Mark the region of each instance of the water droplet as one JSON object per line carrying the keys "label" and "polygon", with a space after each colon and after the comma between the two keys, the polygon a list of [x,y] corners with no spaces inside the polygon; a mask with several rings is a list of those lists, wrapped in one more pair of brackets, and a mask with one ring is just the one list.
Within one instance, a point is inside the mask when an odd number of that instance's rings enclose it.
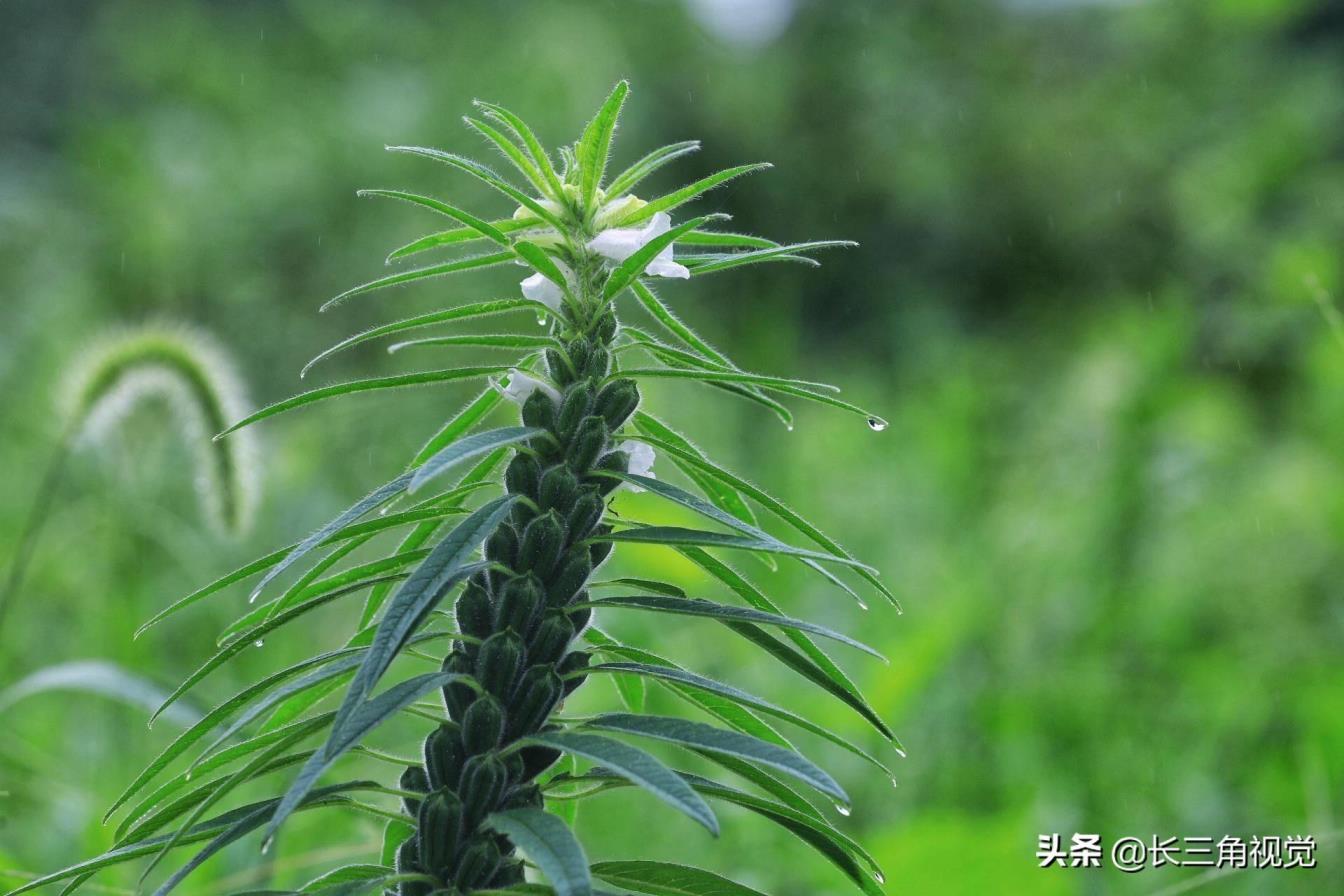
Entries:
{"label": "water droplet", "polygon": [[870,429],[876,432],[880,432],[886,429],[888,425],[887,421],[877,417],[868,417],[867,422]]}
{"label": "water droplet", "polygon": [[543,327],[547,325],[548,316],[543,312],[538,312],[537,317],[537,325]]}
{"label": "water droplet", "polygon": [[848,817],[851,815],[851,810],[849,806],[841,803],[836,802],[835,807],[836,811],[843,816]]}
{"label": "water droplet", "polygon": [[881,885],[884,885],[886,881],[884,874],[879,870],[873,870],[873,876],[876,882]]}
{"label": "water droplet", "polygon": [[859,607],[862,611],[869,611],[869,605],[864,601],[861,598],[856,600]]}
{"label": "water droplet", "polygon": [[264,641],[260,639],[254,640],[254,647],[259,648],[264,647]]}
{"label": "water droplet", "polygon": [[790,432],[794,432],[794,425],[791,423],[785,423],[786,431]]}
{"label": "water droplet", "polygon": [[899,788],[899,784],[894,775],[890,779],[891,784],[893,788]]}
{"label": "water droplet", "polygon": [[253,591],[250,596],[248,600],[249,604],[254,603],[257,599],[260,593],[260,589]]}
{"label": "water droplet", "polygon": [[264,839],[261,845],[261,853],[264,855],[269,853],[272,847],[273,841],[274,840],[273,836],[269,836]]}
{"label": "water droplet", "polygon": [[188,782],[192,779],[193,771],[189,769],[184,773],[184,781]]}
{"label": "water droplet", "polygon": [[379,516],[386,516],[389,512],[392,506],[388,505],[383,507],[379,510]]}

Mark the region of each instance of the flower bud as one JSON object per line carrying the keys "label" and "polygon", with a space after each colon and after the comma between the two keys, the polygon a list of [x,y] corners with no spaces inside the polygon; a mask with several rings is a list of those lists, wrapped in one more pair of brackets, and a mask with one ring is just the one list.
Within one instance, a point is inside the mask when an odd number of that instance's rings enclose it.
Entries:
{"label": "flower bud", "polygon": [[427,773],[427,781],[433,789],[454,788],[457,784],[466,755],[463,748],[460,725],[452,721],[443,723],[427,737],[423,745],[423,757]]}
{"label": "flower bud", "polygon": [[614,339],[618,326],[615,314],[609,311],[601,317],[597,325],[596,334],[601,341],[608,344]]}
{"label": "flower bud", "polygon": [[611,362],[611,356],[608,350],[600,345],[595,345],[584,362],[579,368],[579,376],[590,379],[602,379],[609,373]]}
{"label": "flower bud", "polygon": [[598,415],[591,415],[586,417],[578,424],[568,446],[566,459],[569,466],[578,473],[587,473],[608,445],[610,435],[605,420]]}
{"label": "flower bud", "polygon": [[477,698],[466,711],[461,724],[462,734],[462,743],[468,755],[483,753],[494,748],[498,745],[503,734],[505,724],[503,707],[495,697],[486,694]]}
{"label": "flower bud", "polygon": [[626,421],[638,406],[640,398],[638,388],[633,380],[619,379],[608,384],[599,392],[595,401],[595,412],[604,418],[611,430],[616,430]]}
{"label": "flower bud", "polygon": [[577,364],[572,368],[560,351],[554,348],[547,348],[544,352],[547,369],[551,379],[562,388],[573,382],[576,377]]}
{"label": "flower bud", "polygon": [[476,663],[476,680],[486,692],[493,694],[505,702],[509,700],[523,660],[524,650],[522,639],[515,631],[508,630],[494,634],[482,644]]}
{"label": "flower bud", "polygon": [[557,563],[565,538],[564,526],[558,515],[552,510],[530,522],[524,531],[518,550],[517,562],[514,568],[519,572],[533,572],[543,579],[549,576]]}
{"label": "flower bud", "polygon": [[582,588],[592,574],[592,564],[589,550],[583,547],[579,547],[570,551],[547,588],[546,601],[551,607],[561,607],[567,605]]}

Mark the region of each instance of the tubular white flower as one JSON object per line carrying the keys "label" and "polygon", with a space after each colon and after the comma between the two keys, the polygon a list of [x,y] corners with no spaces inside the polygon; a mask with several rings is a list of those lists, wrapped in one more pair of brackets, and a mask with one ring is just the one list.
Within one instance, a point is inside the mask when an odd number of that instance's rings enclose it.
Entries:
{"label": "tubular white flower", "polygon": [[[651,478],[657,478],[652,470],[656,455],[654,449],[645,443],[632,440],[625,440],[618,445],[617,449],[628,454],[628,473]],[[635,493],[645,492],[645,489],[628,482],[623,482],[620,488],[626,488]]]}
{"label": "tubular white flower", "polygon": [[[644,228],[610,228],[601,232],[588,243],[589,249],[616,263],[624,261],[655,237],[667,232],[671,227],[670,216],[662,211],[655,214]],[[686,279],[690,277],[689,269],[673,261],[673,247],[668,244],[645,269],[648,274],[664,277]]]}
{"label": "tubular white flower", "polygon": [[510,368],[507,385],[501,385],[501,381],[497,380],[493,381],[494,387],[500,391],[504,397],[521,406],[535,391],[542,391],[558,403],[561,399],[561,395],[554,387],[515,368]]}
{"label": "tubular white flower", "polygon": [[[564,293],[560,286],[539,273],[536,273],[520,282],[521,290],[525,298],[541,303],[558,315],[563,303]],[[574,285],[573,273],[564,263],[556,259],[555,263],[562,273],[572,289]]]}

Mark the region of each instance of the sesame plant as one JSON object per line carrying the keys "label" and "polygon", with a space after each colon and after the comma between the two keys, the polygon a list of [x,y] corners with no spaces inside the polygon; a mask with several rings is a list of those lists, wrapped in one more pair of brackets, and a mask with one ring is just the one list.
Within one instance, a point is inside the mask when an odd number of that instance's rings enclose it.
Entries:
{"label": "sesame plant", "polygon": [[[147,857],[146,876],[176,847],[199,846],[155,891],[165,895],[218,850],[255,831],[266,850],[295,812],[354,810],[386,820],[381,860],[334,869],[296,892],[331,894],[607,893],[748,894],[756,891],[696,867],[635,859],[590,864],[573,830],[575,806],[615,788],[635,787],[718,836],[714,802],[737,805],[787,830],[836,866],[864,893],[880,893],[881,874],[870,855],[835,825],[850,801],[840,784],[791,745],[783,725],[811,733],[862,759],[888,782],[884,763],[806,715],[691,671],[646,646],[623,643],[594,624],[594,614],[653,613],[690,624],[719,624],[865,720],[895,746],[894,736],[818,641],[875,652],[843,633],[790,616],[728,559],[738,555],[801,564],[841,598],[869,588],[893,599],[875,573],[770,493],[716,463],[641,403],[641,384],[654,379],[690,380],[764,407],[791,426],[784,400],[818,401],[882,428],[885,423],[818,383],[744,371],[687,327],[655,293],[654,282],[718,274],[749,264],[788,260],[814,266],[810,252],[847,243],[828,241],[786,245],[719,229],[722,214],[670,218],[703,193],[765,165],[736,166],[647,201],[633,193],[645,178],[699,146],[692,141],[659,148],[613,176],[608,169],[612,139],[628,87],[620,83],[573,145],[550,154],[515,114],[486,102],[465,122],[515,168],[522,185],[467,157],[434,149],[392,146],[486,183],[518,209],[491,221],[437,199],[391,189],[363,194],[400,200],[450,219],[451,225],[392,252],[393,261],[433,250],[468,252],[378,279],[333,298],[332,305],[392,287],[489,267],[518,264],[530,269],[519,296],[464,304],[374,327],[345,340],[312,362],[367,340],[395,337],[394,351],[475,346],[515,352],[507,363],[435,369],[317,388],[265,408],[229,426],[223,436],[292,409],[354,393],[471,379],[486,381],[483,391],[435,433],[402,472],[307,537],[226,575],[159,613],[146,628],[253,575],[252,607],[222,635],[219,649],[168,698],[165,709],[238,653],[323,606],[362,593],[350,640],[250,685],[181,735],[133,781],[107,814],[121,813],[114,850],[12,891],[65,880],[69,891],[106,865]],[[629,542],[674,550],[722,586],[722,596],[689,595],[678,584],[606,572],[612,551]],[[611,509],[621,490],[642,490],[706,521],[704,529],[650,524]],[[394,717],[410,715],[428,729],[418,756],[403,756],[368,744],[370,734]],[[565,712],[565,699],[592,678],[611,678],[623,703],[593,716]],[[485,335],[408,335],[430,327],[515,314],[523,325]],[[348,754],[362,754],[396,770],[371,778],[332,777]],[[653,714],[645,706],[650,684],[678,698],[701,718]],[[273,797],[218,811],[239,786],[263,778],[276,781]],[[725,783],[669,764],[673,750],[735,777]],[[352,552],[389,534],[388,548],[357,564]],[[796,538],[771,535],[757,514],[769,517]],[[401,675],[402,667],[426,660],[431,670]],[[640,311],[657,332],[624,321]],[[486,429],[496,411],[512,418]]]}

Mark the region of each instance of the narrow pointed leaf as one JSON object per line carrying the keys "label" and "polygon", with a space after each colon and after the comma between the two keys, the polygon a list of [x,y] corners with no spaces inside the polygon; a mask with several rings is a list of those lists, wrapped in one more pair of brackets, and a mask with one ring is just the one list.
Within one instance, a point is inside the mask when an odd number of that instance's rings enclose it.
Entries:
{"label": "narrow pointed leaf", "polygon": [[542,195],[547,195],[550,185],[536,166],[513,141],[490,125],[469,116],[464,116],[464,122],[483,136],[494,145],[536,189]]}
{"label": "narrow pointed leaf", "polygon": [[644,526],[592,537],[590,541],[631,542],[679,546],[684,545],[766,552],[805,558],[863,568],[868,568],[857,561],[790,546],[777,541],[760,539],[747,536],[666,526]]}
{"label": "narrow pointed leaf", "polygon": [[465,271],[486,268],[511,262],[515,255],[509,251],[502,251],[459,259],[405,271],[368,282],[341,293],[324,303],[319,310],[325,311],[353,297],[386,288]]}
{"label": "narrow pointed leaf", "polygon": [[545,430],[535,427],[518,426],[506,427],[466,436],[440,450],[421,465],[412,476],[407,491],[414,493],[427,482],[451,469],[458,464],[487,453],[497,448],[521,442],[542,434]]}
{"label": "narrow pointed leaf", "polygon": [[523,743],[545,746],[598,763],[633,782],[702,825],[717,837],[719,831],[718,823],[708,804],[672,770],[647,752],[604,736],[578,731],[556,731],[539,734],[524,739]]}
{"label": "narrow pointed leaf", "polygon": [[585,129],[578,146],[578,159],[581,173],[580,190],[585,209],[593,206],[596,192],[603,179],[613,136],[622,106],[629,91],[628,81],[619,81],[596,115]]}
{"label": "narrow pointed leaf", "polygon": [[564,196],[563,189],[549,157],[529,126],[519,117],[502,106],[477,100],[475,104],[487,114],[508,126],[522,141],[532,159],[545,178],[551,190],[553,200],[561,201]]}
{"label": "narrow pointed leaf", "polygon": [[649,202],[625,217],[619,222],[620,226],[628,226],[650,218],[656,213],[670,211],[735,178],[748,173],[773,167],[770,163],[758,163],[733,167],[716,173]]}
{"label": "narrow pointed leaf", "polygon": [[442,162],[472,175],[530,210],[540,218],[558,229],[563,229],[563,223],[552,213],[530,196],[513,186],[491,169],[475,161],[458,155],[429,148],[408,146],[389,146],[389,151],[400,152],[418,155]]}
{"label": "narrow pointed leaf", "polygon": [[591,865],[591,873],[598,880],[628,890],[653,896],[765,896],[760,892],[703,869],[679,864],[649,861],[609,861]]}
{"label": "narrow pointed leaf", "polygon": [[487,824],[511,839],[545,875],[558,896],[593,896],[587,860],[581,846],[571,831],[558,817],[537,809],[521,808],[492,813],[486,820]]}
{"label": "narrow pointed leaf", "polygon": [[379,189],[363,189],[356,194],[362,197],[379,197],[392,198],[429,208],[455,220],[489,240],[506,248],[511,247],[511,242],[505,234],[491,224],[461,209],[435,199],[403,191]]}
{"label": "narrow pointed leaf", "polygon": [[826,248],[847,248],[857,246],[856,242],[840,240],[828,240],[776,246],[749,252],[728,255],[719,260],[695,265],[692,269],[692,275],[697,276],[755,263],[777,260],[798,260],[791,257],[797,253]]}
{"label": "narrow pointed leaf", "polygon": [[[620,371],[620,376],[634,378],[653,378],[692,379],[704,382],[722,382],[745,383],[792,394],[810,389],[838,390],[832,385],[732,370],[719,370],[699,368],[692,370],[677,368],[632,368]],[[825,396],[808,393],[810,397],[820,400]]]}
{"label": "narrow pointed leaf", "polygon": [[649,153],[613,178],[607,190],[608,200],[617,198],[623,194],[629,192],[645,178],[674,160],[699,150],[701,143],[697,140],[690,140],[664,146]]}

